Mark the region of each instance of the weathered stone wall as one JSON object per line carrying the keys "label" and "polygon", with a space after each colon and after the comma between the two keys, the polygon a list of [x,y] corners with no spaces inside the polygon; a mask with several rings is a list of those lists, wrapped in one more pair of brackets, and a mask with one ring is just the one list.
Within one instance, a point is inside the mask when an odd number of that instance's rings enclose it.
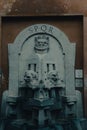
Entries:
{"label": "weathered stone wall", "polygon": [[44,13],[47,14],[60,14],[58,13],[64,14],[62,13],[68,14],[66,13],[71,14],[83,14],[87,15],[87,0],[81,0],[83,1],[75,0],[31,0],[33,1],[27,0],[0,0],[0,14],[3,15],[1,14],[17,15],[25,15],[34,14],[39,15],[40,13],[40,15]]}

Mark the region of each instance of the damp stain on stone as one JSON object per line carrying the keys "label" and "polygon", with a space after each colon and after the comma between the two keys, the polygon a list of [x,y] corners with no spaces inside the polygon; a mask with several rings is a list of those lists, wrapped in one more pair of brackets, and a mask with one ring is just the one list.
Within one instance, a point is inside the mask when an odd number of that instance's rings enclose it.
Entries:
{"label": "damp stain on stone", "polygon": [[[21,0],[16,0],[15,5],[14,3],[10,12],[7,14],[18,14],[16,15],[21,14],[19,15],[23,14],[21,15],[28,14],[41,14],[46,13],[44,14],[53,13],[51,14],[56,13],[65,13],[66,11],[67,9],[68,11],[68,5],[67,7],[66,0],[64,3],[60,0],[56,1],[58,0],[43,0],[45,1],[41,0],[32,0],[30,4],[29,0],[19,1]],[[68,0],[68,4],[69,2],[71,0]],[[65,3],[65,5],[63,4]]]}
{"label": "damp stain on stone", "polygon": [[3,0],[0,0],[0,14],[4,15],[5,14],[11,12],[11,11],[13,4],[17,1],[15,0],[5,0],[7,1]]}
{"label": "damp stain on stone", "polygon": [[11,15],[22,15],[37,14],[35,15],[44,14],[49,14],[47,13],[52,14],[50,13],[54,14],[52,13],[56,14],[55,13],[59,14],[63,13],[67,14],[66,13],[68,14],[77,13],[79,14],[80,13],[87,14],[87,1],[85,0],[84,1],[83,3],[83,1],[75,0],[76,1],[68,0],[63,0],[65,1],[57,0],[31,0],[33,1],[25,0],[0,0],[0,15],[4,14]]}

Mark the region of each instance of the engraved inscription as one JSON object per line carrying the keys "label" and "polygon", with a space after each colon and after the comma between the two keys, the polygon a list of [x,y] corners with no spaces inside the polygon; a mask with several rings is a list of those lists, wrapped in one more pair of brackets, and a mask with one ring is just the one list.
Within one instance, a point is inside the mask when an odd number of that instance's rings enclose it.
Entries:
{"label": "engraved inscription", "polygon": [[53,27],[52,26],[42,25],[41,26],[35,25],[37,26],[33,26],[28,29],[29,32],[31,33],[35,33],[40,32],[40,31],[44,33],[48,33],[53,34]]}

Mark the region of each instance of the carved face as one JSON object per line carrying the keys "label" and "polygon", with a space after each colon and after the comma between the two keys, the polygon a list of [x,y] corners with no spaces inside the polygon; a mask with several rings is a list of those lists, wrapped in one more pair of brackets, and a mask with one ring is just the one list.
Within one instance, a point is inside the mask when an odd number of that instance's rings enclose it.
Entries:
{"label": "carved face", "polygon": [[37,80],[37,73],[31,70],[27,70],[25,73],[24,78],[25,82],[29,83],[34,80]]}
{"label": "carved face", "polygon": [[48,74],[48,80],[50,80],[50,82],[55,83],[57,83],[59,79],[58,72],[54,71],[50,71]]}

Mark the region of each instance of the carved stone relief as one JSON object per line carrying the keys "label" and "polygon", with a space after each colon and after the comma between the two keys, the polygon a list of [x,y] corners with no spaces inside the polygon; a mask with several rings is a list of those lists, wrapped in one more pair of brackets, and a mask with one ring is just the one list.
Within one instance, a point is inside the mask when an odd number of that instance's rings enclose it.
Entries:
{"label": "carved stone relief", "polygon": [[[8,48],[9,54],[9,86],[7,91],[3,93],[2,106],[2,117],[6,119],[6,121],[2,120],[3,123],[1,125],[1,130],[8,130],[6,129],[13,130],[11,129],[18,130],[41,130],[39,129],[48,130],[78,130],[82,129],[81,123],[79,118],[83,116],[80,112],[84,113],[81,104],[81,94],[76,91],[75,88],[75,78],[74,73],[75,67],[74,69],[75,61],[75,43],[71,44],[69,40],[65,34],[57,28],[51,25],[43,24],[36,24],[25,29],[17,36],[13,44],[9,44]],[[81,109],[78,112],[77,109]],[[73,123],[73,128],[72,126]]]}

